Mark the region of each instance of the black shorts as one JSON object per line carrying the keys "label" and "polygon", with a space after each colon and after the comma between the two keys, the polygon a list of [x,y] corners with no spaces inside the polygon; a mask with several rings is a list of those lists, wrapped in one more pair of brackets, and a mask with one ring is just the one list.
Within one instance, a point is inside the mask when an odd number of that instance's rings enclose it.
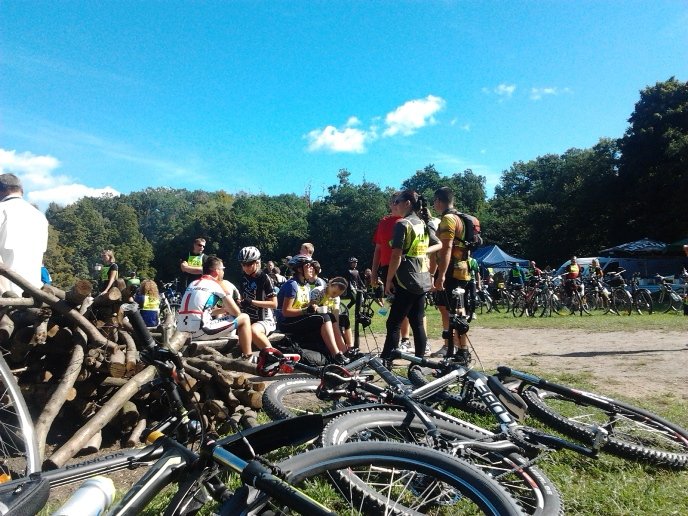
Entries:
{"label": "black shorts", "polygon": [[468,282],[464,280],[459,280],[452,277],[445,277],[444,290],[435,292],[435,302],[436,306],[450,306],[451,299],[453,290],[458,287],[461,287],[465,289]]}

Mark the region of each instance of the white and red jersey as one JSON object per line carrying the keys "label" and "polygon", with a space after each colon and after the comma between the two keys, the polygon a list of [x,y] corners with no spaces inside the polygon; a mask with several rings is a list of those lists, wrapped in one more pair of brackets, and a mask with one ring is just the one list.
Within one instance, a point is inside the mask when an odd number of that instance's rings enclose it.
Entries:
{"label": "white and red jersey", "polygon": [[231,298],[231,292],[227,292],[220,283],[214,278],[207,275],[203,275],[198,279],[191,282],[188,286],[182,298],[181,305],[177,317],[177,330],[189,332],[196,332],[211,321],[211,310],[218,305],[219,302],[226,298]]}

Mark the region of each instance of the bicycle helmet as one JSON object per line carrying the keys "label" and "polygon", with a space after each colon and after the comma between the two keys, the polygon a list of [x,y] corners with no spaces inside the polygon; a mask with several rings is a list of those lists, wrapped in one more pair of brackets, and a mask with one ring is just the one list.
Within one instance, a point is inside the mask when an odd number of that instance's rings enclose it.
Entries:
{"label": "bicycle helmet", "polygon": [[297,269],[307,264],[312,263],[312,258],[307,255],[296,255],[291,258],[288,262],[288,266],[292,269]]}
{"label": "bicycle helmet", "polygon": [[241,249],[238,254],[238,261],[242,263],[253,262],[259,260],[261,257],[259,250],[253,246],[249,246]]}
{"label": "bicycle helmet", "polygon": [[358,259],[355,257],[350,257],[349,260],[350,264],[351,263],[353,262],[358,263]]}

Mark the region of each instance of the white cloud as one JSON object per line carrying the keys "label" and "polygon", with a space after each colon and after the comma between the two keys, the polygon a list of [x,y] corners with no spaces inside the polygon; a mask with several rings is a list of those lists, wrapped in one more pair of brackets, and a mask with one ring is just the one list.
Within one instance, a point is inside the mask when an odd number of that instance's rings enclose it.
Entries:
{"label": "white cloud", "polygon": [[508,84],[502,83],[497,86],[493,91],[498,95],[502,97],[511,98],[516,89],[516,84]]}
{"label": "white cloud", "polygon": [[545,96],[555,96],[564,93],[570,93],[571,90],[569,88],[565,88],[561,89],[556,87],[548,87],[536,88],[531,88],[530,97],[531,100],[541,100]]}
{"label": "white cloud", "polygon": [[[309,132],[306,137],[309,141],[308,150],[312,152],[320,150],[327,150],[333,152],[363,153],[366,149],[365,144],[371,137],[369,133],[363,130],[347,126],[345,126],[342,130],[330,125],[322,129],[316,129]],[[347,124],[354,118],[352,116]]]}
{"label": "white cloud", "polygon": [[106,194],[118,195],[120,193],[108,186],[101,188],[93,188],[76,182],[66,175],[55,172],[61,165],[57,157],[36,155],[29,152],[18,153],[14,150],[0,149],[0,173],[13,173],[20,178],[27,200],[34,203],[38,204],[41,209],[45,209],[51,201],[61,205],[70,204],[85,196],[97,197]]}
{"label": "white cloud", "polygon": [[[331,152],[362,153],[366,152],[368,145],[379,138],[379,133],[382,117],[374,115],[368,129],[361,128],[363,124],[359,118],[351,115],[343,126],[337,127],[330,125],[323,128],[314,129],[303,137],[308,140],[308,151],[313,152],[323,150]],[[407,101],[393,111],[387,114],[384,120],[385,128],[381,136],[386,137],[398,135],[407,136],[414,134],[417,129],[437,123],[434,116],[437,112],[443,109],[446,103],[444,99],[429,94],[426,98]]]}
{"label": "white cloud", "polygon": [[383,136],[393,136],[399,134],[406,136],[414,134],[416,130],[430,124],[436,123],[434,115],[445,107],[446,101],[440,97],[429,95],[426,98],[407,101],[392,112],[388,113],[385,118],[387,129],[383,132]]}

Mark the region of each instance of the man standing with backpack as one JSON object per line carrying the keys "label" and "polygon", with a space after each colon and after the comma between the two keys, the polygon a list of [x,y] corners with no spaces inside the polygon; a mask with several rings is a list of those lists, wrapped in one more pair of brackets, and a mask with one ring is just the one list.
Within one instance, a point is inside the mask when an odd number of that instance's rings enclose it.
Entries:
{"label": "man standing with backpack", "polygon": [[[457,300],[452,299],[452,293],[456,287],[466,288],[471,278],[469,267],[470,249],[474,246],[474,242],[479,236],[475,231],[477,226],[479,234],[479,224],[472,223],[474,218],[460,213],[454,208],[454,194],[447,186],[435,190],[433,204],[436,212],[442,214],[437,234],[442,244],[442,248],[439,252],[437,270],[434,285],[437,291],[436,303],[441,313],[444,331],[443,335],[448,335],[450,327],[450,320],[455,323],[454,319],[450,317],[450,309],[454,310]],[[456,349],[455,358],[460,362],[468,364],[470,359],[466,334],[458,335],[456,326],[452,332]],[[447,351],[448,340],[444,340],[446,345],[432,356],[444,356]],[[466,315],[465,306],[458,309],[459,318],[463,319]]]}

